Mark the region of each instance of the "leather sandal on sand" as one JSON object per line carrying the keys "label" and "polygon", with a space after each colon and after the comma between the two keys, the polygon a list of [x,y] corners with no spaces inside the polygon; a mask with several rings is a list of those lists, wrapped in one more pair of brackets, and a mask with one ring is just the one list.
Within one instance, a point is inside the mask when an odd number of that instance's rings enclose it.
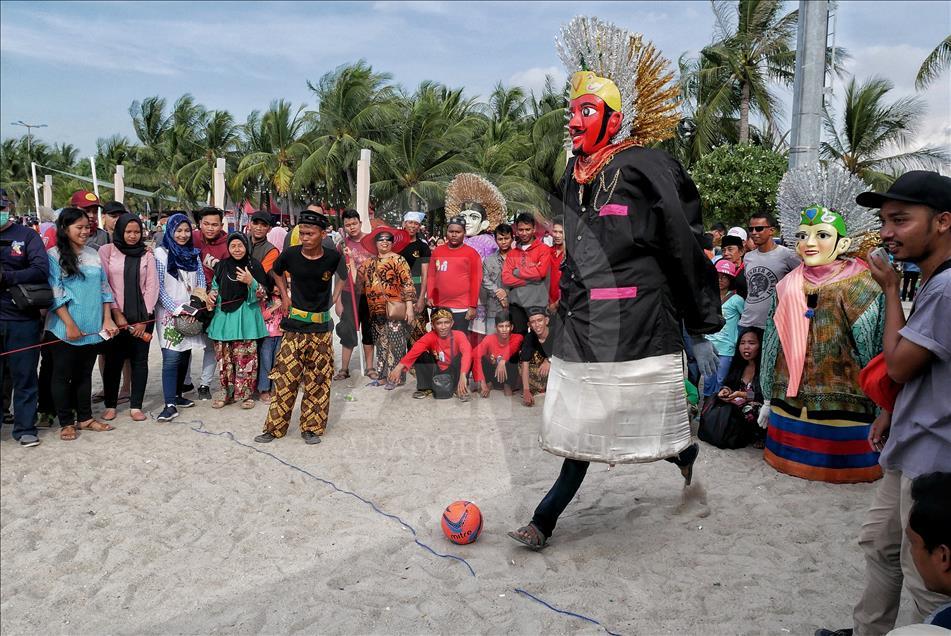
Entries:
{"label": "leather sandal on sand", "polygon": [[75,425],[67,425],[69,426],[62,427],[60,433],[60,439],[64,441],[71,441],[77,439],[78,434]]}
{"label": "leather sandal on sand", "polygon": [[342,369],[334,375],[332,379],[336,381],[350,378],[350,373],[348,369]]}
{"label": "leather sandal on sand", "polygon": [[82,430],[90,430],[96,432],[105,432],[114,430],[114,427],[107,423],[99,421],[95,419],[91,419],[84,422],[78,423],[77,427]]}
{"label": "leather sandal on sand", "polygon": [[533,524],[531,523],[516,530],[507,533],[511,538],[535,551],[538,551],[546,547],[548,538]]}

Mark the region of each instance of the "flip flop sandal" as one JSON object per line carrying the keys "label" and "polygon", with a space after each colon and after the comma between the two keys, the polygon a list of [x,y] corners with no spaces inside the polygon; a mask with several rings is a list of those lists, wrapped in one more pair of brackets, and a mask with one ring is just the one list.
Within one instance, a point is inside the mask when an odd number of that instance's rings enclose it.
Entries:
{"label": "flip flop sandal", "polygon": [[241,408],[246,410],[253,409],[255,405],[255,401],[251,399],[248,399],[241,402]]}
{"label": "flip flop sandal", "polygon": [[60,435],[60,439],[64,441],[72,441],[77,439],[78,434],[75,425],[70,425],[61,428]]}
{"label": "flip flop sandal", "polygon": [[77,424],[77,427],[82,430],[90,430],[96,432],[105,432],[114,430],[114,427],[104,422],[93,419],[82,423]]}
{"label": "flip flop sandal", "polygon": [[342,369],[334,375],[332,379],[336,381],[350,378],[350,371]]}
{"label": "flip flop sandal", "polygon": [[509,537],[526,546],[534,551],[538,551],[546,547],[548,538],[532,523],[520,528],[513,532],[511,531],[507,533]]}
{"label": "flip flop sandal", "polygon": [[214,409],[220,409],[227,405],[228,403],[227,401],[223,400],[214,400],[212,403],[211,407]]}

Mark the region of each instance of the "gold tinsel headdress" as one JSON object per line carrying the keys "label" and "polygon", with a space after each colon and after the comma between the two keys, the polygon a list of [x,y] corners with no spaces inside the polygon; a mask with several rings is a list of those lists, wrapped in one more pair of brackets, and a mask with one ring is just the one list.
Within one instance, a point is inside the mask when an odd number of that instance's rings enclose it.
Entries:
{"label": "gold tinsel headdress", "polygon": [[497,187],[481,176],[470,173],[460,173],[454,177],[447,188],[445,210],[447,220],[454,217],[467,208],[466,204],[476,203],[485,211],[485,217],[489,222],[487,230],[491,231],[504,220],[506,212],[506,203],[504,197]]}
{"label": "gold tinsel headdress", "polygon": [[[630,136],[640,145],[647,145],[672,137],[679,120],[679,89],[673,82],[674,74],[668,69],[669,61],[661,56],[652,43],[644,40],[641,35],[629,32],[611,23],[595,18],[578,16],[562,28],[556,43],[557,52],[570,74],[580,74],[572,79],[572,94],[578,90],[576,85],[583,81],[593,84],[590,74],[580,75],[586,71],[613,82],[620,94],[620,111],[623,116],[622,128],[610,141],[615,144]],[[613,90],[609,91],[602,87],[595,94],[606,93],[613,100]]]}

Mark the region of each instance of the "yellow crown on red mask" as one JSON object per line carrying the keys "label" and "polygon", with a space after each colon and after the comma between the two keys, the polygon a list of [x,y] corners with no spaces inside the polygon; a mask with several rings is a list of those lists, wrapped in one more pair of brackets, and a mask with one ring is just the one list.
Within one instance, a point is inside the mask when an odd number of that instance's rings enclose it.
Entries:
{"label": "yellow crown on red mask", "polygon": [[620,91],[617,86],[612,80],[599,76],[591,71],[579,71],[572,74],[569,101],[584,95],[594,95],[602,99],[606,105],[616,112],[620,112],[622,108],[622,101]]}

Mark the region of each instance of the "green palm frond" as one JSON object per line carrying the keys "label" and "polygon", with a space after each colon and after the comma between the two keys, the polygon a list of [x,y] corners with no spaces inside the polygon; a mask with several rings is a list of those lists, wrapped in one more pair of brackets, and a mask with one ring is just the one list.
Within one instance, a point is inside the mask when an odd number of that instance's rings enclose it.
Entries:
{"label": "green palm frond", "polygon": [[926,88],[944,72],[951,66],[951,34],[941,41],[922,63],[916,76],[915,86],[917,90],[922,90]]}

